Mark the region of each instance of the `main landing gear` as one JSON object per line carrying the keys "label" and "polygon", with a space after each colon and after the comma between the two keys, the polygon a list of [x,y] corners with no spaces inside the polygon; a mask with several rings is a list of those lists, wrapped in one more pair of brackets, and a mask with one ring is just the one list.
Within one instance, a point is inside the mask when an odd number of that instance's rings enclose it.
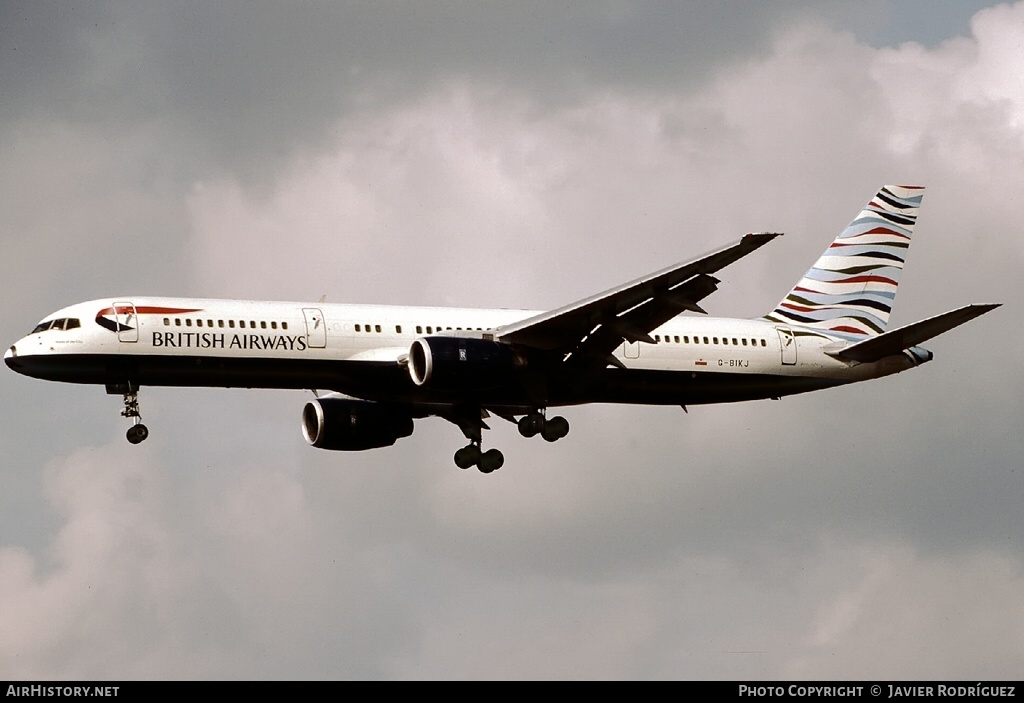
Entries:
{"label": "main landing gear", "polygon": [[539,434],[548,442],[553,442],[566,436],[569,431],[569,422],[560,415],[548,420],[542,412],[535,412],[524,416],[517,422],[518,429],[521,435],[528,438],[533,437]]}
{"label": "main landing gear", "polygon": [[[486,451],[482,450],[482,429],[489,429],[483,420],[489,415],[486,410],[475,408],[460,410],[444,417],[459,426],[470,443],[455,452],[454,461],[459,468],[466,469],[476,466],[482,473],[488,474],[502,467],[504,463],[504,456],[500,450],[493,448]],[[521,435],[528,438],[540,434],[547,442],[553,442],[566,436],[569,431],[569,423],[564,417],[558,416],[549,419],[545,417],[544,410],[538,410],[521,417],[517,422],[512,414],[500,416],[516,424]]]}
{"label": "main landing gear", "polygon": [[123,394],[125,408],[121,412],[122,416],[133,419],[133,425],[127,430],[126,437],[129,443],[134,444],[138,444],[145,440],[149,435],[148,428],[141,421],[141,417],[138,398],[138,388],[132,387]]}
{"label": "main landing gear", "polygon": [[483,420],[483,411],[478,415],[464,415],[457,418],[456,422],[470,443],[456,451],[454,458],[455,464],[462,469],[467,469],[475,466],[483,473],[488,474],[500,468],[504,462],[504,457],[500,450],[493,448],[486,451],[482,451],[482,430],[487,427]]}
{"label": "main landing gear", "polygon": [[475,466],[483,473],[488,474],[500,468],[504,463],[504,456],[500,450],[493,448],[486,451],[482,451],[482,430],[488,428],[484,421],[488,415],[486,411],[480,408],[467,408],[463,407],[444,417],[458,426],[469,441],[468,445],[457,450],[454,456],[455,464],[462,469],[467,469]]}
{"label": "main landing gear", "polygon": [[454,460],[457,466],[462,469],[467,469],[475,465],[483,473],[488,474],[500,468],[504,462],[504,457],[501,451],[495,448],[483,452],[478,441],[471,441],[470,444],[457,450],[454,456]]}

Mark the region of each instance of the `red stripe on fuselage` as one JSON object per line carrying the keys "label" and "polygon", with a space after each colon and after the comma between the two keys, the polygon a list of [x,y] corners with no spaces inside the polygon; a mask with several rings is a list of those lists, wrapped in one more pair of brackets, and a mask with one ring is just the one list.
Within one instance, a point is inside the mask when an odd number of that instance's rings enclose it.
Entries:
{"label": "red stripe on fuselage", "polygon": [[[200,312],[204,309],[188,309],[167,307],[149,306],[135,306],[134,310],[136,314],[179,314]],[[96,316],[101,316],[113,314],[130,314],[133,310],[133,306],[127,305],[121,305],[119,306],[106,308],[98,312]]]}

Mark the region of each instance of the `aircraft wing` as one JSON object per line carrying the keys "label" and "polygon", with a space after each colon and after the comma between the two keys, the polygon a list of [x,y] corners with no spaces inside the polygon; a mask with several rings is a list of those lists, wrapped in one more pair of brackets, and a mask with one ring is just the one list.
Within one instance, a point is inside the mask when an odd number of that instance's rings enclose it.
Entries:
{"label": "aircraft wing", "polygon": [[717,288],[718,280],[710,275],[731,264],[777,237],[780,233],[760,233],[746,235],[733,244],[706,254],[691,261],[677,264],[569,305],[498,329],[494,337],[500,341],[528,346],[549,351],[560,351],[599,360],[601,367],[618,361],[610,354],[623,340],[653,342],[649,332],[685,310],[704,312],[697,303]]}

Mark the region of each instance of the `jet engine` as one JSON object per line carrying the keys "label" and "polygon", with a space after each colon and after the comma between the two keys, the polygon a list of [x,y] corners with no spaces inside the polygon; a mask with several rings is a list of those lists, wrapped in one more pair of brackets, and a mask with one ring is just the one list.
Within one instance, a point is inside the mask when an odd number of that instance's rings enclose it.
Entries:
{"label": "jet engine", "polygon": [[305,405],[302,415],[302,428],[305,439],[312,446],[325,449],[355,451],[391,446],[400,438],[410,436],[413,431],[413,421],[411,416],[386,405],[335,395],[328,395],[309,402]]}
{"label": "jet engine", "polygon": [[513,370],[523,365],[523,360],[509,345],[484,339],[453,337],[425,337],[414,340],[410,348],[408,366],[411,378],[417,386],[427,386],[443,390],[460,390],[470,388],[493,388],[507,383]]}

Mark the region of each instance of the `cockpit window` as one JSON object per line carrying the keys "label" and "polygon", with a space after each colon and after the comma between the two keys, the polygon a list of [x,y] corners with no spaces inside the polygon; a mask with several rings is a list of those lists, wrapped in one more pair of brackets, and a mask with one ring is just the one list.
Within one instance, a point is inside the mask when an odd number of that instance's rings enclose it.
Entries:
{"label": "cockpit window", "polygon": [[80,327],[80,321],[76,318],[60,318],[62,319],[50,320],[39,323],[30,334],[34,334],[50,330],[70,330]]}

